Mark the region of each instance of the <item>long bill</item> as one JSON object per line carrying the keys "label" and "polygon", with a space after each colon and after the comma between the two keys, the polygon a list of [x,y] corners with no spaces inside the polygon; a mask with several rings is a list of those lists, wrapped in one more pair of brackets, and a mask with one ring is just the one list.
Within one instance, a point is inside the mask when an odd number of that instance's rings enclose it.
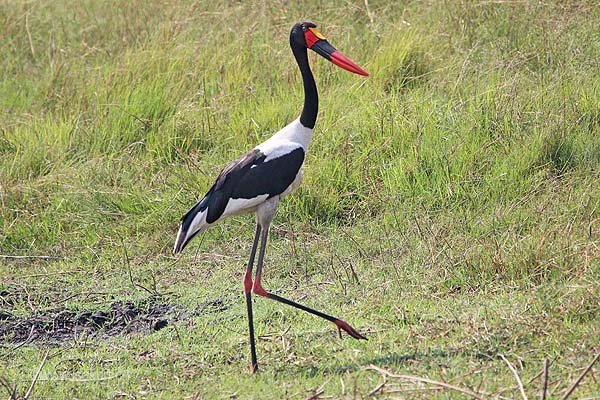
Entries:
{"label": "long bill", "polygon": [[309,48],[339,67],[348,71],[354,73],[364,76],[370,75],[363,69],[331,45],[320,33],[316,28],[308,28],[305,33],[305,37],[308,48]]}

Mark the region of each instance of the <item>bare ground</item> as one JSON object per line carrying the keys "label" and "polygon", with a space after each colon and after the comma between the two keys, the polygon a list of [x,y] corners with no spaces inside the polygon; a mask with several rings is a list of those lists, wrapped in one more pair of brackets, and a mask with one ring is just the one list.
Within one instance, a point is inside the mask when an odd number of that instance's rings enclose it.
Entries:
{"label": "bare ground", "polygon": [[0,309],[0,344],[35,343],[61,344],[82,336],[95,339],[105,339],[124,334],[150,334],[176,322],[187,320],[191,317],[209,312],[219,312],[229,308],[229,302],[222,298],[206,302],[198,305],[195,310],[188,310],[179,305],[166,303],[159,297],[150,297],[141,301],[115,301],[106,306],[93,309],[72,310],[61,307],[39,311],[23,316],[16,316],[10,310]]}

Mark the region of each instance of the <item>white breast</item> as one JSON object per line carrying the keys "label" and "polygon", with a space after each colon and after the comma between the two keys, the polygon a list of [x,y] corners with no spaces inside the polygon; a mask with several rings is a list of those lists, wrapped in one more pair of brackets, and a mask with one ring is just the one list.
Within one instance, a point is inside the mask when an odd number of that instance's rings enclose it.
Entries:
{"label": "white breast", "polygon": [[279,157],[286,154],[299,147],[303,148],[305,154],[308,149],[312,136],[312,129],[303,126],[298,118],[289,124],[264,142],[254,148],[258,149],[267,156],[266,161]]}

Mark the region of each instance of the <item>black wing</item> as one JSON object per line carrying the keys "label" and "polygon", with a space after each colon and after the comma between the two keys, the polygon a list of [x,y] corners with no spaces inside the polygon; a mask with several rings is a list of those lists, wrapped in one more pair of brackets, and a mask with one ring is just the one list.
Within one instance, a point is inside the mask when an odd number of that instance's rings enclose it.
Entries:
{"label": "black wing", "polygon": [[267,156],[257,149],[250,151],[224,168],[205,197],[207,201],[208,212],[206,222],[212,223],[219,219],[223,213],[230,199],[251,199],[261,195],[268,194],[268,198],[281,194],[291,185],[302,165],[305,154],[303,148],[299,147],[289,153],[265,162]]}
{"label": "black wing", "polygon": [[268,193],[268,198],[281,194],[291,185],[300,169],[304,159],[304,150],[299,147],[289,153],[265,162],[267,157],[259,149],[254,149],[231,163],[223,169],[205,196],[182,217],[180,229],[173,253],[179,253],[201,229],[188,236],[188,232],[192,223],[198,214],[206,212],[206,222],[211,225],[220,218],[225,210],[230,199],[252,199]]}

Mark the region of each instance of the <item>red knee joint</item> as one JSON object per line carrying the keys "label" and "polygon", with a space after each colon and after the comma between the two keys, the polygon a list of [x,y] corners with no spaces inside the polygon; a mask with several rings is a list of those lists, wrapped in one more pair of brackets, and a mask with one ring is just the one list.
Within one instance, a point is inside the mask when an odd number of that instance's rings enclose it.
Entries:
{"label": "red knee joint", "polygon": [[244,292],[246,293],[250,293],[252,290],[253,284],[252,280],[251,273],[247,272],[244,277],[244,281],[243,279],[244,285]]}
{"label": "red knee joint", "polygon": [[268,292],[262,288],[260,280],[260,278],[257,278],[254,283],[253,286],[252,291],[258,295],[268,297]]}

